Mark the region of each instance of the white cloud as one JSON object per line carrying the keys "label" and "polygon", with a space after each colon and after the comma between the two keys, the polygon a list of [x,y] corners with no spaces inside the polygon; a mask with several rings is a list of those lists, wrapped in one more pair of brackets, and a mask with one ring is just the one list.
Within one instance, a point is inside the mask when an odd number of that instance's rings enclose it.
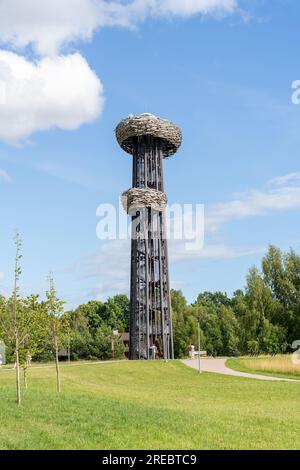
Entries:
{"label": "white cloud", "polygon": [[0,3],[0,38],[2,43],[9,44],[17,48],[21,49],[32,43],[38,52],[46,55],[56,53],[61,46],[63,44],[79,38],[84,39],[90,38],[93,31],[96,27],[98,22],[96,5],[93,0],[15,0],[2,0]]}
{"label": "white cloud", "polygon": [[110,275],[119,281],[125,280],[129,267],[129,260],[127,254],[130,249],[130,240],[110,240],[102,243],[98,253],[93,254],[85,259],[83,263],[83,266],[86,272],[86,277],[90,277],[99,276],[107,279]]}
{"label": "white cloud", "polygon": [[233,12],[237,7],[237,0],[161,0],[163,1],[151,2],[155,11],[159,14],[170,14],[184,16],[189,16],[200,13],[202,14],[219,13],[228,14]]}
{"label": "white cloud", "polygon": [[113,279],[112,277],[108,283],[101,283],[90,289],[87,294],[88,298],[99,300],[106,300],[108,296],[112,296],[116,294],[124,294],[129,295],[129,269],[125,280],[124,281],[120,281]]}
{"label": "white cloud", "polygon": [[101,284],[93,289],[90,290],[89,295],[93,297],[101,298],[116,293],[128,293],[129,291],[130,255],[130,240],[111,240],[102,243],[98,251],[85,259],[80,265],[84,272],[84,276],[90,278],[98,278]]}
{"label": "white cloud", "polygon": [[8,142],[15,142],[26,138],[34,132],[41,130],[47,130],[55,127],[70,130],[75,129],[84,123],[92,121],[98,117],[102,109],[104,101],[102,84],[96,75],[91,69],[84,58],[79,53],[51,58],[44,58],[36,62],[31,62],[12,52],[0,51],[0,78],[5,90],[5,102],[0,107],[0,140]]}
{"label": "white cloud", "polygon": [[[94,278],[98,279],[98,285],[89,291],[89,297],[100,299],[116,293],[124,293],[129,294],[130,274],[130,242],[123,240],[112,240],[102,244],[98,252],[87,258],[81,265],[85,272],[85,277]],[[169,242],[169,254],[171,263],[185,262],[199,260],[214,260],[238,258],[264,252],[266,247],[255,247],[233,246],[222,244],[208,244],[198,251],[186,251],[185,240],[177,240]],[[174,283],[171,286],[176,287]]]}
{"label": "white cloud", "polygon": [[[11,181],[11,178],[6,171],[0,168],[0,178],[4,179],[4,181],[9,182]],[[1,279],[1,272],[0,274],[0,281]]]}
{"label": "white cloud", "polygon": [[[237,199],[215,205],[207,209],[206,216],[206,230],[209,232],[220,229],[222,225],[231,221],[252,217],[265,215],[279,211],[295,209],[300,209],[300,173],[292,173],[267,182],[266,189],[260,190],[253,190],[243,194]],[[130,257],[130,240],[112,240],[101,244],[100,250],[84,261],[83,268],[87,277],[98,277],[102,286],[94,291],[103,296],[119,291],[124,292],[128,291],[129,287]],[[171,263],[185,262],[197,260],[213,260],[230,259],[264,253],[266,247],[262,245],[258,246],[234,246],[222,242],[216,243],[209,240],[209,234],[202,249],[198,249],[193,251],[187,250],[187,245],[191,240],[182,240],[170,239],[169,244],[169,253]],[[185,223],[190,223],[190,218],[186,218]],[[177,232],[172,230],[171,235]]]}
{"label": "white cloud", "polygon": [[269,181],[268,186],[284,186],[288,184],[292,185],[293,184],[300,184],[300,172],[296,172],[285,175],[277,177]]}
{"label": "white cloud", "polygon": [[59,55],[63,47],[81,40],[90,40],[95,32],[102,27],[132,27],[143,21],[148,17],[161,17],[168,18],[172,15],[186,17],[198,14],[231,14],[237,7],[237,0],[42,0],[0,0],[0,45],[18,52],[30,46],[37,55],[45,58],[36,62],[32,62],[12,52],[0,49],[0,140],[8,142],[16,142],[29,136],[36,131],[57,127],[63,129],[75,129],[99,116],[103,106],[103,92],[101,83],[84,59],[78,54],[63,56]]}
{"label": "white cloud", "polygon": [[197,14],[231,14],[237,7],[237,0],[124,0],[115,0],[109,1],[98,0],[0,0],[0,41],[20,49],[32,44],[38,53],[44,55],[55,54],[64,45],[77,40],[87,40],[91,38],[96,29],[106,26],[117,26],[130,27],[142,21],[147,17],[176,15],[185,17]]}
{"label": "white cloud", "polygon": [[219,229],[221,225],[231,221],[250,217],[267,215],[275,212],[300,208],[300,173],[294,173],[276,178],[268,182],[266,190],[253,190],[243,194],[238,198],[228,202],[216,204],[207,210],[206,223],[206,229],[209,231],[215,231]]}
{"label": "white cloud", "polygon": [[178,262],[201,259],[208,259],[212,260],[229,259],[242,257],[264,252],[266,248],[263,246],[248,247],[246,246],[237,246],[222,244],[211,244],[209,243],[205,244],[203,248],[198,250],[192,251],[186,249],[185,241],[176,241],[169,243],[170,258],[171,262]]}

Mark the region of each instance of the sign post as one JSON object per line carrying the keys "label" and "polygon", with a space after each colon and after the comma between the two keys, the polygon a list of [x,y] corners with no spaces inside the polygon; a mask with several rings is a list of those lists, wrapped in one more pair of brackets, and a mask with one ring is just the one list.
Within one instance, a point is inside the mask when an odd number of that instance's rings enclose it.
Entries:
{"label": "sign post", "polygon": [[200,316],[198,319],[198,367],[199,375],[201,372],[201,343],[200,326]]}

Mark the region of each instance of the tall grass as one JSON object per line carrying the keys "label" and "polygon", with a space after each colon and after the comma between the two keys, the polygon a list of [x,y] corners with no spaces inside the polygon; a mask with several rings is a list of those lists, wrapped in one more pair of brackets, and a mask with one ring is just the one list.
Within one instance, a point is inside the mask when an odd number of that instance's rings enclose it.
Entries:
{"label": "tall grass", "polygon": [[291,355],[264,356],[252,358],[239,358],[238,363],[248,369],[254,371],[266,372],[270,373],[279,374],[297,377],[297,375],[300,379],[300,363],[295,363],[294,357],[291,353]]}

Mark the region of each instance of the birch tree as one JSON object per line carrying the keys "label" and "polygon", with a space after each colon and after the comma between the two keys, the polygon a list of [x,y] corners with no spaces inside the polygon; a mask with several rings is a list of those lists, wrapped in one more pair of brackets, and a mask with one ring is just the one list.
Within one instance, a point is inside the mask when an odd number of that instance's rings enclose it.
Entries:
{"label": "birch tree", "polygon": [[20,299],[19,284],[20,278],[22,271],[21,266],[22,253],[21,255],[22,242],[18,233],[15,238],[15,244],[16,250],[14,272],[14,281],[13,292],[11,298],[4,302],[2,300],[2,306],[0,314],[0,332],[9,348],[13,353],[16,375],[16,388],[17,404],[21,406],[21,384],[20,371],[23,364],[24,376],[24,385],[26,390],[27,385],[26,370],[27,372],[26,361],[26,354],[25,350],[28,350],[29,344],[32,348],[34,335],[33,334],[35,324],[31,310],[27,307],[27,300]]}
{"label": "birch tree", "polygon": [[22,346],[21,356],[23,368],[24,388],[26,392],[27,389],[27,373],[29,366],[30,368],[32,358],[43,352],[47,339],[47,312],[43,303],[39,303],[39,295],[32,294],[25,299],[23,303],[23,312],[24,326],[26,326],[26,331],[24,331],[24,343]]}
{"label": "birch tree", "polygon": [[49,280],[49,291],[46,292],[46,303],[48,318],[49,331],[51,344],[55,355],[56,379],[56,387],[57,393],[61,393],[61,380],[59,362],[59,348],[63,345],[66,338],[66,334],[68,326],[67,318],[63,316],[64,312],[64,302],[58,299],[52,275],[50,273]]}
{"label": "birch tree", "polygon": [[19,291],[19,282],[22,270],[20,262],[22,257],[21,250],[22,243],[19,234],[17,234],[15,240],[16,253],[15,260],[14,281],[14,285],[12,301],[13,327],[14,336],[15,356],[16,382],[17,402],[18,406],[22,405],[21,404],[21,395],[20,372],[20,355],[19,357],[21,341],[22,341],[21,336],[20,320],[21,310],[20,306]]}

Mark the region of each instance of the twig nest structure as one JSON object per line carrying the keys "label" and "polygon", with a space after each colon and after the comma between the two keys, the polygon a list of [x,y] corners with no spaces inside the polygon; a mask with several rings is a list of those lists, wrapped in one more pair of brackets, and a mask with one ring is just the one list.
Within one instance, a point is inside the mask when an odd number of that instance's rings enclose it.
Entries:
{"label": "twig nest structure", "polygon": [[165,193],[154,189],[131,188],[123,193],[121,197],[121,201],[124,209],[128,214],[131,214],[138,209],[146,207],[158,211],[162,211],[165,209],[167,202],[167,197]]}
{"label": "twig nest structure", "polygon": [[181,145],[182,141],[182,133],[179,127],[170,121],[161,118],[151,114],[146,113],[139,116],[130,116],[120,122],[116,129],[116,136],[119,144],[127,153],[132,154],[133,152],[133,143],[136,137],[150,135],[154,137],[159,138],[163,141],[163,146],[164,158],[175,154]]}

